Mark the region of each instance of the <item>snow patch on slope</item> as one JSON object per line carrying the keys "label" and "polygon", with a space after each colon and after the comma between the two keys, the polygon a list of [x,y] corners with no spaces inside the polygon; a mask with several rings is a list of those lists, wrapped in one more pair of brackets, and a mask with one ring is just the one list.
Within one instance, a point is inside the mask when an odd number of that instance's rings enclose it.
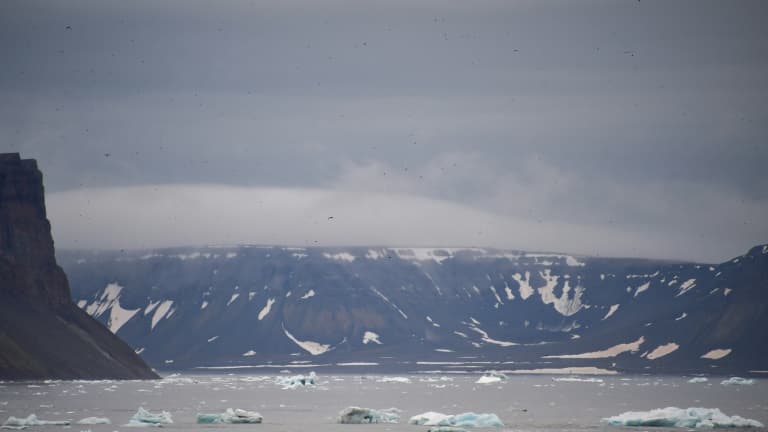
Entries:
{"label": "snow patch on slope", "polygon": [[322,354],[330,350],[331,348],[329,344],[323,344],[311,341],[301,341],[297,339],[283,326],[283,330],[286,336],[291,340],[297,345],[309,353],[314,356]]}
{"label": "snow patch on slope", "polygon": [[731,353],[733,351],[730,349],[714,349],[702,355],[700,358],[714,360],[718,360],[725,357]]}
{"label": "snow patch on slope", "polygon": [[649,360],[654,360],[665,356],[675,351],[679,348],[679,345],[673,342],[671,342],[666,344],[658,346],[645,357]]}
{"label": "snow patch on slope", "polygon": [[619,309],[620,305],[621,304],[613,304],[615,305],[611,305],[609,310],[606,315],[601,319],[604,320],[605,320],[611,316]]}
{"label": "snow patch on slope", "polygon": [[581,301],[584,290],[580,285],[573,289],[573,297],[570,297],[571,288],[568,280],[566,280],[563,287],[561,296],[557,298],[554,294],[554,290],[558,283],[559,276],[555,275],[551,275],[551,270],[547,269],[539,273],[546,283],[545,286],[538,288],[538,291],[544,304],[552,304],[556,311],[565,316],[571,316],[577,313],[584,306]]}
{"label": "snow patch on slope", "polygon": [[275,302],[275,298],[269,298],[266,304],[261,310],[258,315],[258,320],[263,320],[270,312],[272,307]]}
{"label": "snow patch on slope", "polygon": [[545,356],[542,358],[578,359],[592,359],[616,357],[618,355],[627,352],[637,352],[646,339],[642,336],[635,341],[630,343],[619,344],[604,350],[578,354]]}
{"label": "snow patch on slope", "polygon": [[383,343],[379,340],[380,336],[378,334],[370,331],[366,331],[363,336],[362,343],[367,345],[369,343],[373,342],[373,343],[381,345]]}

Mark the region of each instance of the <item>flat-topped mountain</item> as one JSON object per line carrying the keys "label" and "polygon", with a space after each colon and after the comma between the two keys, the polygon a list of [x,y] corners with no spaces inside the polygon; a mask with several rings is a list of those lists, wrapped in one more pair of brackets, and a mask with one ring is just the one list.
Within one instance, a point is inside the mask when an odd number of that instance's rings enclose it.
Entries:
{"label": "flat-topped mountain", "polygon": [[514,369],[597,367],[616,371],[745,373],[768,369],[768,313],[768,245],[755,247],[744,255],[719,264],[585,257],[557,254],[465,248],[302,248],[249,246],[209,248],[182,248],[135,252],[60,251],[59,257],[72,282],[74,298],[78,305],[132,345],[144,358],[156,367],[323,365],[366,363],[394,369],[477,368]]}
{"label": "flat-topped mountain", "polygon": [[72,301],[66,276],[56,262],[50,228],[46,215],[42,177],[35,160],[22,160],[18,153],[0,154],[0,379],[81,378],[153,378],[157,375],[121,340],[77,307]]}

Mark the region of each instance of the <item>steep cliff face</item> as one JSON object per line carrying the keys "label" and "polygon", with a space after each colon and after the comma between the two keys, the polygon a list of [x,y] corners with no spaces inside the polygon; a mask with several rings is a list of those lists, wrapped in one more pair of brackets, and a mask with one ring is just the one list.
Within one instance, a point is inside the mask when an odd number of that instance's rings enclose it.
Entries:
{"label": "steep cliff face", "polygon": [[0,379],[65,378],[152,378],[157,376],[128,346],[72,303],[67,278],[56,262],[50,225],[46,217],[42,177],[35,160],[21,160],[17,153],[0,154]]}

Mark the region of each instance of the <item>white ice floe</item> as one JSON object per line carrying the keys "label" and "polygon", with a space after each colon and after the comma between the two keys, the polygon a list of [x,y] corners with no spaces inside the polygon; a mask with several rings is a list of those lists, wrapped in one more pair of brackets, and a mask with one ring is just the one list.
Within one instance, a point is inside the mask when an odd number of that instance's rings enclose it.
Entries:
{"label": "white ice floe", "polygon": [[502,379],[498,377],[488,376],[483,375],[475,382],[478,384],[489,384],[498,383],[502,381]]}
{"label": "white ice floe", "polygon": [[87,417],[77,421],[77,424],[91,425],[102,424],[111,424],[111,422],[109,418],[103,417]]}
{"label": "white ice floe", "polygon": [[598,378],[594,378],[568,377],[562,377],[560,378],[552,378],[553,381],[560,382],[580,382],[599,383],[603,383],[603,379]]}
{"label": "white ice floe", "polygon": [[382,343],[379,338],[381,337],[376,333],[370,331],[366,331],[363,336],[362,343],[367,345],[367,344],[372,342],[373,343],[381,345]]}
{"label": "white ice floe", "polygon": [[693,377],[686,382],[691,383],[704,383],[709,381],[708,378],[704,377]]}
{"label": "white ice floe", "polygon": [[560,374],[569,375],[573,374],[586,375],[615,375],[619,373],[615,370],[593,367],[595,366],[583,366],[579,367],[555,368],[522,369],[512,370],[505,370],[506,373],[511,374],[534,374],[545,375]]}
{"label": "white ice floe", "polygon": [[409,424],[415,425],[436,426],[463,427],[483,428],[488,427],[503,427],[504,425],[496,414],[488,413],[484,413],[478,414],[470,412],[454,415],[448,415],[436,412],[426,412],[409,418]]}
{"label": "white ice floe", "polygon": [[136,413],[131,418],[127,424],[123,425],[125,427],[160,427],[165,424],[171,424],[173,421],[170,413],[166,411],[163,411],[159,413],[153,413],[141,407],[139,407]]}
{"label": "white ice floe", "polygon": [[400,419],[400,410],[396,408],[382,409],[379,410],[352,406],[344,409],[339,413],[338,423],[347,424],[364,424],[387,423],[398,423]]}
{"label": "white ice floe", "polygon": [[40,420],[35,414],[31,414],[25,418],[19,418],[11,416],[4,422],[0,428],[5,429],[24,429],[32,426],[55,425],[67,426],[72,423],[68,420]]}
{"label": "white ice floe", "polygon": [[492,371],[480,377],[476,382],[476,384],[489,384],[498,383],[509,378],[504,374],[496,371]]}
{"label": "white ice floe", "polygon": [[381,378],[377,380],[377,382],[384,383],[401,383],[410,384],[411,380],[406,377],[402,377],[394,376],[392,377],[381,377]]}
{"label": "white ice floe", "polygon": [[738,416],[728,416],[716,408],[712,409],[706,408],[690,408],[684,409],[672,407],[642,412],[626,412],[619,415],[602,419],[602,421],[614,426],[668,427],[693,428],[716,428],[739,427],[764,427],[760,422]]}
{"label": "white ice floe", "polygon": [[731,353],[733,351],[730,349],[714,349],[702,355],[700,358],[714,360],[718,360],[725,357]]}
{"label": "white ice floe", "polygon": [[287,377],[283,377],[279,376],[275,378],[275,383],[281,386],[286,390],[291,389],[310,387],[315,387],[317,384],[317,378],[315,372],[311,372],[307,375],[298,375]]}
{"label": "white ice floe", "polygon": [[218,414],[197,414],[197,424],[251,424],[262,423],[263,418],[259,413],[245,410],[228,408],[224,413]]}
{"label": "white ice floe", "polygon": [[739,377],[732,377],[730,378],[722,381],[721,384],[724,385],[753,385],[755,380],[751,379],[747,379]]}

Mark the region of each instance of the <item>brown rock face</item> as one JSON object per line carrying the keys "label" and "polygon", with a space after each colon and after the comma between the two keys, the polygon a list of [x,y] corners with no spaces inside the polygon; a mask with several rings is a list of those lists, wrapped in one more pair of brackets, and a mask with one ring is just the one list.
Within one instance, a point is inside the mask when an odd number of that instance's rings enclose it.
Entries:
{"label": "brown rock face", "polygon": [[21,160],[17,153],[0,154],[0,244],[0,295],[42,302],[55,307],[70,303],[70,292],[65,274],[55,261],[53,241],[50,232],[50,225],[46,217],[42,177],[35,160]]}
{"label": "brown rock face", "polygon": [[70,290],[66,276],[56,262],[50,224],[46,217],[42,176],[35,160],[22,160],[18,153],[0,154],[0,379],[83,378],[157,378],[156,374],[124,343],[103,326],[75,306],[70,297]]}

